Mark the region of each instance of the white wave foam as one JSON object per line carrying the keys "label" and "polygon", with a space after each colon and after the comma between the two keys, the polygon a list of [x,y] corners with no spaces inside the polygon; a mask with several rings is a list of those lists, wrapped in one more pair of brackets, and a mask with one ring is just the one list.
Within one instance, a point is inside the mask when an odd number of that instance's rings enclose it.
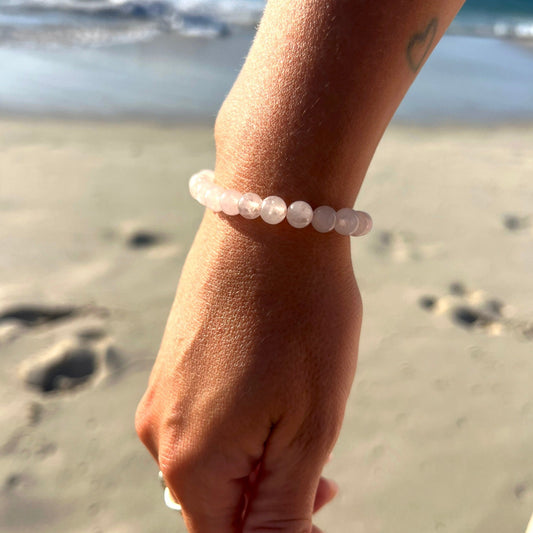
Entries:
{"label": "white wave foam", "polygon": [[178,10],[187,13],[197,13],[208,14],[230,24],[251,25],[258,23],[260,19],[266,4],[266,0],[172,0]]}
{"label": "white wave foam", "polygon": [[533,20],[518,20],[476,21],[470,19],[464,20],[459,19],[454,22],[450,29],[450,33],[457,35],[474,36],[505,39],[528,40],[533,40]]}
{"label": "white wave foam", "polygon": [[[230,27],[236,25],[254,27],[260,19],[267,0],[0,0],[0,43],[6,43],[13,34],[41,39],[38,29],[48,26],[63,28],[68,34],[109,34],[109,42],[121,42],[124,34],[124,25],[136,26],[142,23],[148,25],[141,31],[137,29],[130,35],[140,35],[139,40],[147,40],[152,36],[165,32],[176,32],[189,37],[215,38],[227,35]],[[527,40],[533,40],[533,18],[525,13],[521,16],[481,12],[460,14],[449,31],[455,34]],[[19,32],[25,25],[35,28],[34,32]],[[115,30],[118,34],[116,39],[110,37]],[[123,42],[133,42],[133,37],[129,37]]]}

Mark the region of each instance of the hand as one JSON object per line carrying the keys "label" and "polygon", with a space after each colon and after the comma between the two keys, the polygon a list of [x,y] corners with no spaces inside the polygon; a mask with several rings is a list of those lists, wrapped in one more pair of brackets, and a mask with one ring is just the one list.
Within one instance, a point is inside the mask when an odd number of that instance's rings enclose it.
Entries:
{"label": "hand", "polygon": [[274,227],[261,222],[227,217],[207,212],[185,263],[162,343],[146,392],[137,410],[136,425],[140,437],[156,460],[174,497],[182,506],[185,523],[191,533],[221,533],[277,531],[289,533],[319,532],[312,525],[312,513],[335,496],[335,485],[320,476],[338,435],[355,371],[362,305],[351,265],[349,239],[334,234],[322,235],[309,228],[298,231],[284,223]]}

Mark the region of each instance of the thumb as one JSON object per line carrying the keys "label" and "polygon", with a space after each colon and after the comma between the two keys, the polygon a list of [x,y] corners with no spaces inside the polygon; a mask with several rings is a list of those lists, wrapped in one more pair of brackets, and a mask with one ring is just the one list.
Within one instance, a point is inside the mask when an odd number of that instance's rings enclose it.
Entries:
{"label": "thumb", "polygon": [[318,486],[314,503],[313,513],[316,513],[332,500],[338,494],[339,488],[337,484],[332,480],[321,476]]}
{"label": "thumb", "polygon": [[327,457],[327,453],[306,453],[302,448],[294,445],[276,454],[268,445],[263,456],[260,469],[249,495],[247,507],[243,525],[243,533],[270,533],[274,531],[281,533],[314,533],[320,531],[312,523],[312,518],[321,472]]}

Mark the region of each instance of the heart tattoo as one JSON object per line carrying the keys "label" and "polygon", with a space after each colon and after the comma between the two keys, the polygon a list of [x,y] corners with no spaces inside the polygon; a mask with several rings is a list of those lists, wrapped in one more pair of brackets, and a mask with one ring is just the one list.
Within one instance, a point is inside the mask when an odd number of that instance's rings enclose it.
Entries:
{"label": "heart tattoo", "polygon": [[407,59],[410,67],[414,73],[417,73],[430,51],[436,35],[438,24],[438,18],[433,18],[426,27],[424,31],[414,34],[411,38],[407,47]]}

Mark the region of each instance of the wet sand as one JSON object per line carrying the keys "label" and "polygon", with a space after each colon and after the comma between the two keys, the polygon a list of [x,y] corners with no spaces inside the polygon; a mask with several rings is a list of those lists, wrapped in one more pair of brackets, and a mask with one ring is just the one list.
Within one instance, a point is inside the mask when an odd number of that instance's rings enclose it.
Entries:
{"label": "wet sand", "polygon": [[[356,205],[372,213],[376,224],[373,233],[352,243],[354,266],[365,304],[359,368],[341,436],[327,471],[341,486],[337,500],[317,516],[317,523],[329,533],[368,533],[422,531],[486,533],[523,532],[533,509],[533,403],[531,388],[533,372],[533,151],[533,127],[465,128],[412,128],[396,126],[387,131]],[[2,120],[0,132],[0,380],[0,532],[140,533],[185,531],[178,518],[164,507],[155,464],[138,442],[133,427],[133,415],[155,356],[180,270],[203,211],[188,196],[186,182],[193,170],[214,165],[214,147],[209,127],[177,127],[127,123]]]}

